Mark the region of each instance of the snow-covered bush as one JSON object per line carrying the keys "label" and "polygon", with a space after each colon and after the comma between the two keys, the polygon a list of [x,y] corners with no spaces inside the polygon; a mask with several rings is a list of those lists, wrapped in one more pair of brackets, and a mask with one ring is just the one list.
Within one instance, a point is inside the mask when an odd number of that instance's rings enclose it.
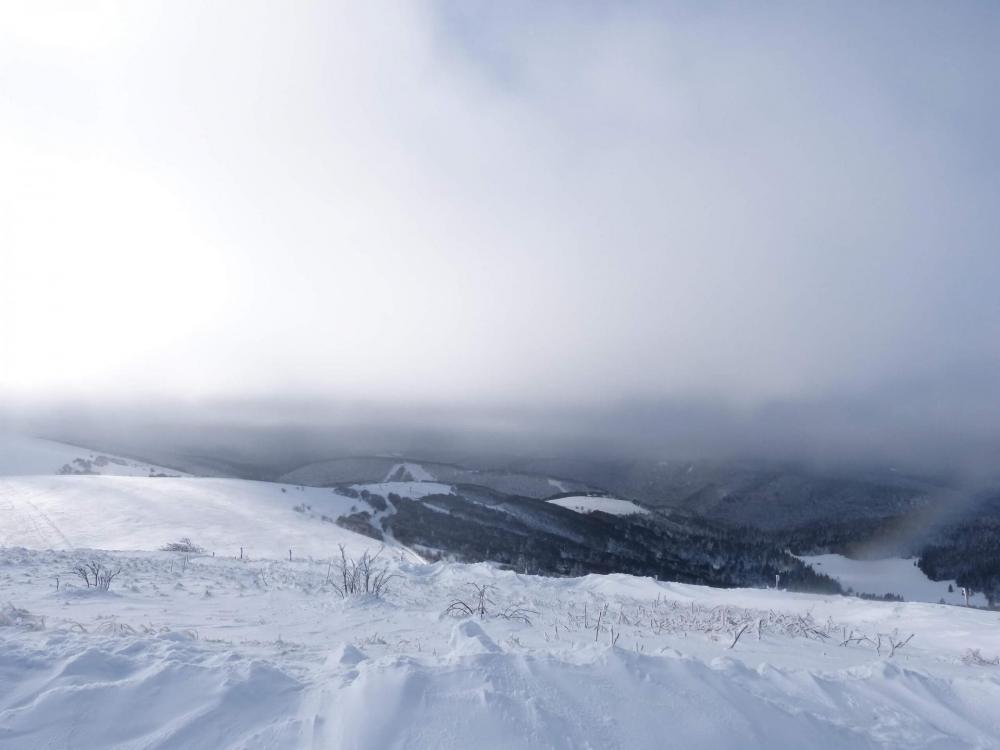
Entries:
{"label": "snow-covered bush", "polygon": [[85,582],[87,588],[93,588],[105,591],[109,591],[113,581],[121,572],[121,566],[113,570],[96,561],[90,561],[90,562],[76,566],[73,571]]}
{"label": "snow-covered bush", "polygon": [[178,541],[169,543],[160,548],[162,551],[187,553],[192,554],[202,554],[205,550],[201,547],[193,543],[191,539],[187,537],[181,537]]}
{"label": "snow-covered bush", "polygon": [[[388,583],[399,575],[391,573],[385,564],[375,564],[384,549],[380,548],[373,556],[367,550],[358,558],[348,558],[343,545],[339,545],[340,558],[337,562],[332,561],[328,567],[327,582],[344,597],[359,595],[370,595],[380,597],[388,592]],[[330,578],[335,569],[336,575]]]}

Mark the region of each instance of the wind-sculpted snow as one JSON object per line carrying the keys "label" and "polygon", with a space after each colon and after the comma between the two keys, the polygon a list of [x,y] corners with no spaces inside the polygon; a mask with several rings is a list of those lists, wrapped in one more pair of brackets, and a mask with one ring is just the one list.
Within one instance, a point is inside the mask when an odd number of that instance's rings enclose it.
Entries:
{"label": "wind-sculpted snow", "polygon": [[[0,549],[0,600],[15,614],[0,623],[0,748],[212,749],[261,748],[626,748],[991,748],[1000,745],[1000,669],[988,660],[1000,652],[996,613],[940,605],[885,603],[766,590],[714,589],[618,575],[560,579],[520,575],[485,564],[418,564],[400,559],[397,549],[378,558],[395,576],[385,597],[342,598],[333,588],[327,560],[248,560],[158,552],[40,551]],[[76,563],[89,558],[123,570],[109,594],[82,589],[69,572]],[[890,657],[888,644],[913,637]],[[985,658],[967,658],[972,646]]]}

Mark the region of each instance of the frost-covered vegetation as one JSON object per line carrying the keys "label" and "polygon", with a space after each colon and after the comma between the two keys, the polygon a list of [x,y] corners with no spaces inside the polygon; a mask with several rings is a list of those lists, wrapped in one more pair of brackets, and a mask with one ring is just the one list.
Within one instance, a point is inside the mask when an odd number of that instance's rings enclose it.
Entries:
{"label": "frost-covered vegetation", "polygon": [[122,574],[111,596],[88,589],[69,575],[80,553],[0,549],[0,737],[5,747],[305,748],[312,747],[502,748],[661,747],[665,736],[684,747],[758,748],[785,747],[991,747],[999,740],[1000,635],[991,612],[929,604],[889,604],[768,590],[716,589],[617,575],[559,579],[518,574],[485,564],[416,563],[387,548],[378,559],[394,582],[382,595],[341,596],[334,550],[329,559],[268,560],[191,556],[185,564],[175,553],[90,553]]}

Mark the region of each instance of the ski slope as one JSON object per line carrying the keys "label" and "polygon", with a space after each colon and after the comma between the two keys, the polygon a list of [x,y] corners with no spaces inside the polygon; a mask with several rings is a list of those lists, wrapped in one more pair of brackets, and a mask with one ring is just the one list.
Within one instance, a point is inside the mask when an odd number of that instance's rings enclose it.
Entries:
{"label": "ski slope", "polygon": [[550,503],[581,513],[589,513],[597,511],[615,515],[648,514],[649,510],[632,502],[618,498],[594,496],[572,496],[549,500]]}
{"label": "ski slope", "polygon": [[385,481],[387,482],[356,484],[350,486],[357,491],[366,490],[371,493],[379,495],[385,498],[390,494],[395,494],[408,499],[419,500],[429,495],[442,494],[453,494],[454,490],[451,485],[430,481]]}

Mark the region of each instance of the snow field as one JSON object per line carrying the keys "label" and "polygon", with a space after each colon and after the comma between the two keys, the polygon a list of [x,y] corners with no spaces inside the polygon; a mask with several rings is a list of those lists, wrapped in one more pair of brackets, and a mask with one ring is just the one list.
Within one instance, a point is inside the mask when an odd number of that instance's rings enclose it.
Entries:
{"label": "snow field", "polygon": [[[965,600],[957,583],[953,580],[931,581],[915,563],[916,558],[890,558],[871,560],[856,560],[837,554],[825,554],[810,556],[799,556],[801,560],[818,572],[831,576],[840,582],[845,589],[849,587],[856,592],[879,595],[894,594],[903,596],[905,600],[937,603],[941,600],[949,604],[964,604]],[[973,606],[987,606],[987,599],[982,593],[970,595],[969,603]],[[952,591],[947,591],[950,584]]]}
{"label": "snow field", "polygon": [[[997,613],[938,605],[885,603],[757,590],[720,590],[617,575],[563,579],[523,576],[488,565],[414,564],[397,550],[382,552],[395,577],[386,598],[340,598],[328,583],[327,560],[245,561],[167,553],[122,553],[0,549],[0,599],[45,622],[0,625],[0,746],[106,748],[507,748],[662,748],[666,737],[677,747],[989,748],[1000,742],[1000,667],[970,665],[962,657],[973,644],[988,656],[1000,653]],[[92,558],[123,570],[109,594],[80,589],[69,572],[75,563]],[[838,645],[849,631],[915,636],[891,658],[866,644]],[[445,612],[456,600],[477,606],[475,585],[485,588],[485,616],[457,617]],[[735,631],[750,623],[732,649]]]}
{"label": "snow field", "polygon": [[186,536],[197,545],[219,556],[239,556],[241,546],[245,557],[279,559],[294,556],[327,558],[341,543],[354,555],[372,543],[368,538],[340,528],[333,521],[355,508],[366,509],[365,502],[344,497],[327,488],[311,488],[232,479],[77,476],[0,477],[0,545],[45,549],[90,548],[112,550],[155,550]]}
{"label": "snow field", "polygon": [[21,475],[52,475],[61,473],[65,465],[76,471],[86,471],[94,474],[118,476],[149,476],[153,474],[164,474],[176,476],[186,476],[182,472],[81,447],[58,442],[8,433],[0,431],[0,476]]}
{"label": "snow field", "polygon": [[613,515],[648,514],[649,510],[627,500],[608,497],[582,496],[573,496],[549,500],[550,503],[581,513],[588,513],[599,511]]}

